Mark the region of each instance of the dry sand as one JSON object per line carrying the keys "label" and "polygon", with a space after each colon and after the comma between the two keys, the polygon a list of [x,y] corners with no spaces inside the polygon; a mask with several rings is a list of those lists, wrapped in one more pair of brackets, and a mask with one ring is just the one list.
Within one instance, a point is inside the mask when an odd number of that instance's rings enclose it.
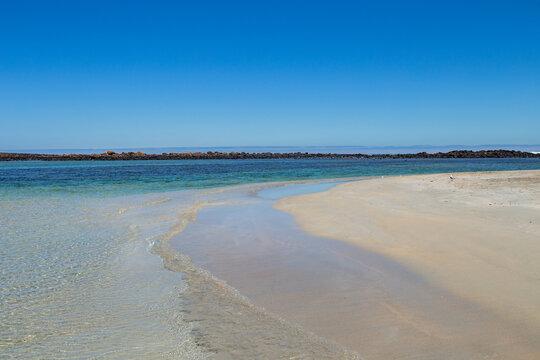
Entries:
{"label": "dry sand", "polygon": [[[381,304],[391,315],[386,321],[405,324],[419,335],[398,337],[387,341],[389,351],[377,347],[355,346],[354,328],[346,329],[351,334],[341,342],[358,350],[368,358],[417,358],[405,350],[412,339],[417,338],[429,359],[429,348],[462,347],[470,353],[478,353],[474,358],[512,359],[540,359],[540,171],[457,173],[454,180],[447,174],[379,178],[346,183],[324,192],[290,197],[276,201],[273,207],[293,215],[303,230],[313,235],[342,241],[387,257],[403,265],[442,293],[469,304],[463,316],[454,317],[455,327],[439,324],[436,318],[422,318],[389,300],[387,304]],[[389,336],[387,332],[373,335],[372,341],[378,337],[383,345]],[[372,324],[366,316],[365,327],[377,327],[375,319]]]}

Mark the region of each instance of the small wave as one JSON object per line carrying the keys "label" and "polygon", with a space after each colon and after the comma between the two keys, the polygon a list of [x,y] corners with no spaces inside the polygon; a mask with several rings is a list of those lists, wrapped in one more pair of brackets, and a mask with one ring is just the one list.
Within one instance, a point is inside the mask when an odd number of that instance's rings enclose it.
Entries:
{"label": "small wave", "polygon": [[164,199],[148,202],[147,205],[150,206],[162,204],[168,202],[172,200],[172,198],[166,198]]}

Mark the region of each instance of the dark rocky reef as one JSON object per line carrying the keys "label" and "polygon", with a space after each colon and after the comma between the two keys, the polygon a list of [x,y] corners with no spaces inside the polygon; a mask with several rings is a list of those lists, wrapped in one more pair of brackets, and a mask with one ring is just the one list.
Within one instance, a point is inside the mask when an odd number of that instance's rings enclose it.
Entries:
{"label": "dark rocky reef", "polygon": [[147,154],[140,152],[127,152],[117,153],[113,151],[109,151],[101,154],[65,154],[61,155],[45,154],[11,153],[0,153],[0,161],[28,161],[32,160],[47,161],[110,161],[133,160],[170,160],[225,159],[346,159],[435,159],[458,158],[540,158],[540,154],[518,151],[517,150],[482,150],[478,151],[464,150],[458,150],[447,152],[430,153],[422,152],[414,154],[376,154],[372,155],[362,154],[339,154],[305,153],[298,152],[294,153],[256,153],[234,152],[227,153],[223,152],[215,152],[209,151],[205,153],[198,152],[192,153],[175,153]]}

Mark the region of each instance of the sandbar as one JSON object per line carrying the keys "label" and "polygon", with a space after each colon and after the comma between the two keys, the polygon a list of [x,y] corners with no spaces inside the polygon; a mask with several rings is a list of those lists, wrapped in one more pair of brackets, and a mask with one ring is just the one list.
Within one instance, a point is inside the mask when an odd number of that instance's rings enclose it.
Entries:
{"label": "sandbar", "polygon": [[[443,345],[466,348],[480,357],[489,358],[540,359],[540,251],[540,171],[506,171],[383,177],[345,183],[323,192],[282,198],[274,202],[274,208],[293,215],[302,230],[314,236],[337,240],[378,254],[394,261],[421,278],[440,293],[466,305],[464,313],[457,317],[453,316],[454,325],[437,324],[437,319],[421,317],[388,301],[386,309],[393,314],[392,322],[404,321],[418,331],[418,337],[432,342],[434,349]],[[369,358],[387,358],[390,354],[381,349],[357,348],[352,337],[343,342]],[[398,343],[391,358],[409,358],[406,351],[400,356]],[[429,358],[429,346],[423,344],[425,357]],[[366,320],[365,326],[374,326]],[[381,337],[390,336],[382,332]]]}

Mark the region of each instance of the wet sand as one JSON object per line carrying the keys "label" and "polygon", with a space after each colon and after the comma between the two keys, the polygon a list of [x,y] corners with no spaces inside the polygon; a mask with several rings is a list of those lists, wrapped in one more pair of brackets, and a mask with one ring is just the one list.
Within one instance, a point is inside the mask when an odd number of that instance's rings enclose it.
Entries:
{"label": "wet sand", "polygon": [[[345,333],[338,341],[357,350],[368,359],[403,358],[453,358],[540,359],[540,213],[540,171],[517,171],[513,172],[472,173],[455,173],[453,181],[448,174],[380,178],[346,183],[324,192],[284,198],[275,202],[274,207],[293,215],[303,230],[314,236],[338,240],[389,259],[402,266],[407,279],[417,277],[414,283],[403,282],[400,291],[412,297],[412,302],[403,301],[391,291],[381,297],[371,296],[379,302],[366,311],[360,302],[349,308],[335,298],[332,306],[343,310],[329,323],[336,323],[337,329],[329,330],[333,334]],[[324,317],[330,304],[316,302],[319,317]],[[359,327],[369,327],[369,341],[363,341]],[[389,279],[384,277],[374,288],[369,283],[366,291],[373,291]],[[352,319],[362,313],[362,320],[355,324]],[[398,279],[404,274],[394,274]]]}

